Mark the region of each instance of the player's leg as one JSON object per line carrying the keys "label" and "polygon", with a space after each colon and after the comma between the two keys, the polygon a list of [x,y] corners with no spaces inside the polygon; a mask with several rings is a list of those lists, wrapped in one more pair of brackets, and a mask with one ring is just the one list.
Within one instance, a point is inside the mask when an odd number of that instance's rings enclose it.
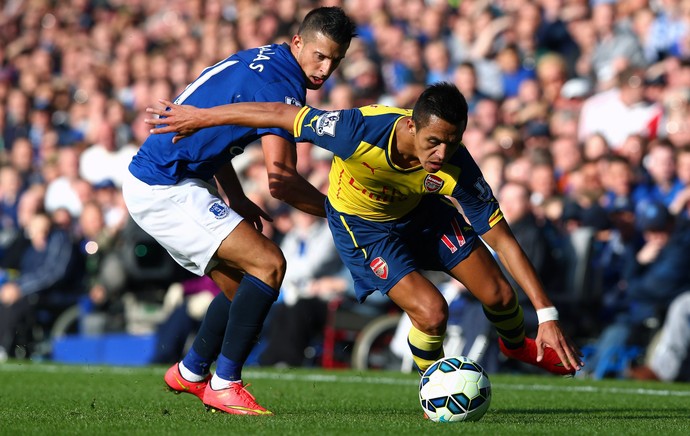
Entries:
{"label": "player's leg", "polygon": [[[178,393],[191,393],[203,400],[203,394],[210,379],[210,366],[218,358],[226,333],[226,328],[228,323],[231,301],[225,293],[221,292],[213,299],[208,308],[192,345],[190,349],[179,364],[172,365],[166,373],[165,380],[170,389]],[[224,276],[216,272],[216,282],[224,283],[222,289],[230,290],[232,296],[242,278],[240,271],[228,269]]]}
{"label": "player's leg", "polygon": [[517,295],[503,274],[487,247],[477,238],[469,255],[457,265],[451,269],[451,274],[465,285],[470,292],[483,304],[484,312],[489,320],[495,327],[499,335],[500,350],[507,356],[540,367],[555,374],[564,375],[571,375],[574,370],[566,370],[556,352],[548,347],[544,350],[544,358],[537,363],[537,346],[533,339],[525,337],[524,319],[522,309],[518,302]]}
{"label": "player's leg", "polygon": [[480,240],[476,239],[469,255],[451,270],[451,274],[465,285],[470,292],[482,303],[486,316],[496,328],[500,337],[513,348],[521,346],[525,337],[524,321],[522,311],[518,301],[516,293],[504,276],[492,255]]}
{"label": "player's leg", "polygon": [[[232,387],[232,397],[247,401],[252,397],[244,389],[240,381],[242,367],[260,330],[268,310],[277,297],[279,287],[285,272],[285,260],[277,246],[246,222],[223,202],[214,186],[202,180],[186,179],[173,186],[151,186],[132,177],[127,178],[123,184],[123,191],[130,214],[141,227],[161,244],[179,264],[199,275],[208,273],[228,297],[234,301],[228,308],[222,299],[217,300],[219,307],[211,328],[214,332],[227,331],[230,324],[233,336],[231,344],[227,344],[224,337],[221,355],[225,359],[218,359],[221,381],[230,382],[236,380],[238,386]],[[230,315],[223,324],[225,308]],[[244,271],[242,278],[232,271]],[[189,365],[198,369],[202,363]],[[254,413],[244,410],[238,413]]]}
{"label": "player's leg", "polygon": [[[257,340],[268,312],[278,296],[279,288],[285,273],[286,261],[277,245],[261,234],[247,222],[242,221],[221,244],[216,253],[218,265],[209,272],[210,276],[232,300],[221,349],[216,364],[216,370],[204,395],[204,403],[208,406],[228,413],[247,414],[271,414],[267,410],[257,404],[253,397],[246,391],[242,382],[242,368]],[[237,286],[234,272],[239,270],[245,272]]]}
{"label": "player's leg", "polygon": [[408,336],[408,344],[412,353],[413,359],[421,374],[434,362],[444,356],[443,347],[448,316],[448,306],[440,291],[427,279],[417,271],[413,271],[405,276],[387,292],[390,299],[409,315],[412,324]]}

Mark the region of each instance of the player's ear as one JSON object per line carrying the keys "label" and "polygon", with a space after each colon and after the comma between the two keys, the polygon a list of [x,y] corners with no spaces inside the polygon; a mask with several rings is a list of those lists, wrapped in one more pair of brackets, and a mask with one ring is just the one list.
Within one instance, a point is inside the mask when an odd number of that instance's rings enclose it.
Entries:
{"label": "player's ear", "polygon": [[291,43],[294,49],[298,52],[302,50],[304,42],[302,36],[297,34],[295,34],[292,38],[292,39]]}
{"label": "player's ear", "polygon": [[409,133],[413,136],[416,134],[416,126],[414,122],[411,117],[410,117],[406,119],[406,126],[407,128]]}

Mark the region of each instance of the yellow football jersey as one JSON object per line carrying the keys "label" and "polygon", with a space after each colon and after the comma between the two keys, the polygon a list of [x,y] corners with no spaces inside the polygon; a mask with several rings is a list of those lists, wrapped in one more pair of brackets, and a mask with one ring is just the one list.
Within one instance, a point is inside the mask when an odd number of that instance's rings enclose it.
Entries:
{"label": "yellow football jersey", "polygon": [[428,173],[420,166],[412,168],[401,168],[391,160],[391,148],[394,144],[396,126],[404,117],[411,116],[412,110],[373,105],[350,110],[324,111],[309,107],[302,108],[295,120],[294,131],[296,140],[309,142],[333,152],[334,156],[329,178],[328,198],[334,208],[340,212],[379,222],[394,220],[404,216],[418,205],[423,195],[446,195],[456,198],[461,205],[466,216],[481,235],[503,216],[490,188],[483,178],[479,169],[465,147],[461,147],[437,173]]}

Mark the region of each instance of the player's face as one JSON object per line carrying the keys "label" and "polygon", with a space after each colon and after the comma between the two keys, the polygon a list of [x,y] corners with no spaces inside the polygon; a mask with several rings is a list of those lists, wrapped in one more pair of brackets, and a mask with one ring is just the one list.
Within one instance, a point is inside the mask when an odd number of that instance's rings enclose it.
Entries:
{"label": "player's face", "polygon": [[424,170],[430,173],[437,173],[441,168],[460,147],[464,128],[452,124],[435,116],[431,116],[427,125],[415,131],[415,149],[416,155],[420,163]]}
{"label": "player's face", "polygon": [[292,40],[292,52],[303,71],[307,79],[307,89],[318,90],[338,66],[344,57],[349,45],[340,45],[326,36],[322,33],[318,32],[313,34],[299,35],[295,35]]}

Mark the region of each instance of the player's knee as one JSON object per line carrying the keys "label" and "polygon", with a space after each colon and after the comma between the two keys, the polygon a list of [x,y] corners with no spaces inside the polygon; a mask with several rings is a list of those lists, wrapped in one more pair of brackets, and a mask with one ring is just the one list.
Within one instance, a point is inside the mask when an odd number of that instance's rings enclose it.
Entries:
{"label": "player's knee", "polygon": [[262,264],[258,267],[259,269],[254,275],[276,290],[279,290],[285,275],[287,264],[286,260],[282,252],[278,249],[274,250],[270,250],[263,259]]}
{"label": "player's knee", "polygon": [[420,330],[429,335],[440,335],[445,332],[448,316],[448,309],[446,304],[429,304],[416,314],[415,319],[416,320]]}
{"label": "player's knee", "polygon": [[507,280],[501,280],[491,283],[491,289],[486,291],[488,296],[484,304],[492,309],[499,310],[507,308],[512,306],[516,297],[515,291]]}

